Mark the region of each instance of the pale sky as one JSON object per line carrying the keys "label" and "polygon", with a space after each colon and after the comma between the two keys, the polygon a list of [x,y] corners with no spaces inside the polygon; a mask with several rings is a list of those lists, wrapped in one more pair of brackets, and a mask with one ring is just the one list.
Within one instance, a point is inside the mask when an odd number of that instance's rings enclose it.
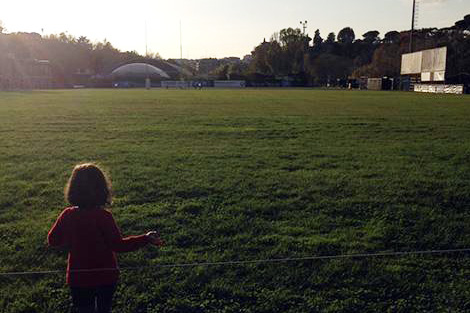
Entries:
{"label": "pale sky", "polygon": [[[389,30],[406,30],[410,28],[412,0],[221,0],[182,0],[178,1],[144,0],[131,1],[127,0],[82,0],[76,1],[54,0],[0,0],[0,19],[9,32],[23,31],[50,34],[66,32],[77,37],[83,35],[94,41],[101,41],[105,38],[122,51],[135,50],[145,54],[145,27],[147,23],[147,35],[148,51],[157,52],[164,58],[180,58],[180,20],[182,25],[183,58],[192,58],[242,56],[250,53],[264,38],[268,40],[273,33],[287,27],[301,27],[300,20],[308,20],[307,32],[312,37],[316,29],[320,29],[323,39],[330,32],[338,33],[341,28],[348,26],[353,28],[357,38],[369,30],[378,30],[382,35]],[[450,26],[470,12],[470,0],[419,0],[420,4],[418,27],[443,27]]]}

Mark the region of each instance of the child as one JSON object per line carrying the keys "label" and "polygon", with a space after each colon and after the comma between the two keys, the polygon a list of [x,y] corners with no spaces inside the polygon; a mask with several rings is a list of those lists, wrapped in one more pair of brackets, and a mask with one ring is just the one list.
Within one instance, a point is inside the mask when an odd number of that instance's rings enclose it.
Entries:
{"label": "child", "polygon": [[115,252],[127,252],[136,250],[150,244],[162,247],[163,243],[156,231],[149,232],[145,235],[122,237],[110,211],[104,209],[112,203],[111,184],[105,173],[96,164],[78,164],[74,169],[65,188],[65,198],[72,206],[62,212],[48,234],[48,242],[50,246],[64,246],[69,250],[66,280],[71,289],[73,306],[80,312],[110,312],[113,295],[115,291],[119,273]]}

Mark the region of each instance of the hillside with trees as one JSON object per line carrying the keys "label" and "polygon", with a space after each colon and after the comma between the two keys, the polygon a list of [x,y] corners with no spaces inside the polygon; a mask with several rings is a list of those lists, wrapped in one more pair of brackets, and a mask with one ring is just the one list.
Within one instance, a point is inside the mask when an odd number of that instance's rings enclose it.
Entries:
{"label": "hillside with trees", "polygon": [[7,33],[1,32],[4,28],[0,28],[0,76],[20,77],[26,66],[35,60],[46,60],[50,62],[52,86],[65,87],[77,84],[84,84],[98,87],[102,85],[106,86],[110,83],[106,79],[106,75],[119,65],[131,62],[153,62],[160,59],[158,54],[143,56],[134,51],[123,52],[117,49],[107,40],[93,43],[85,36],[76,37],[62,33],[58,35],[52,35],[42,36],[37,33]]}
{"label": "hillside with trees", "polygon": [[[401,55],[410,51],[410,31],[389,31],[382,36],[377,30],[371,30],[359,36],[351,27],[345,27],[336,34],[332,32],[325,37],[317,29],[312,38],[299,29],[285,28],[273,34],[269,40],[263,40],[244,61],[237,61],[233,58],[196,60],[169,60],[165,62],[182,65],[194,74],[193,79],[245,79],[253,86],[319,86],[344,84],[347,80],[363,77],[400,77]],[[157,53],[143,56],[134,51],[121,52],[108,41],[92,42],[85,36],[75,37],[65,33],[43,36],[37,33],[7,33],[4,25],[0,23],[0,79],[9,79],[20,76],[26,64],[34,64],[35,60],[47,60],[50,64],[50,74],[53,87],[65,87],[77,84],[98,87],[107,87],[111,85],[107,75],[115,68],[125,63],[136,62],[158,63],[161,59]],[[470,14],[446,29],[429,28],[416,30],[413,35],[413,51],[444,46],[448,47],[449,57],[447,77],[450,82],[468,84],[470,80]]]}
{"label": "hillside with trees", "polygon": [[[344,27],[338,34],[329,33],[325,40],[317,29],[313,38],[303,34],[299,29],[286,28],[272,36],[269,41],[264,41],[253,50],[252,55],[253,61],[246,73],[246,77],[261,77],[265,80],[278,81],[287,79],[299,85],[324,85],[351,78],[367,77],[400,76],[401,54],[410,52],[410,31],[388,31],[381,39],[379,31],[374,30],[368,31],[359,38],[351,27]],[[440,29],[434,28],[419,29],[413,33],[413,51],[417,51],[444,46],[448,47],[450,60],[448,70],[448,78],[452,81],[461,83],[468,78],[470,70],[470,15],[466,15],[463,20],[457,21],[454,26]]]}

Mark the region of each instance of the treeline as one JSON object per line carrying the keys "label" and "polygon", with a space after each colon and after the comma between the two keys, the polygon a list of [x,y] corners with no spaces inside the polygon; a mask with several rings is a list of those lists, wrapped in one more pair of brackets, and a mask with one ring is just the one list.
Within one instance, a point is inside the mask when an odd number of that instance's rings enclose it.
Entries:
{"label": "treeline", "polygon": [[63,33],[56,35],[41,36],[37,33],[6,33],[3,27],[0,27],[0,75],[5,79],[12,79],[29,70],[31,62],[35,60],[48,60],[50,64],[51,78],[55,86],[66,86],[74,84],[89,82],[91,80],[104,80],[105,75],[121,64],[138,61],[152,61],[160,58],[158,54],[152,54],[145,57],[134,51],[122,52],[116,48],[107,40],[100,42],[93,43],[85,36],[76,37]]}
{"label": "treeline", "polygon": [[[76,37],[66,34],[42,36],[36,33],[7,33],[0,21],[0,79],[7,80],[25,72],[24,67],[33,60],[49,60],[51,76],[54,86],[68,86],[74,84],[85,84],[97,87],[101,81],[105,87],[109,82],[106,76],[115,68],[122,64],[133,62],[147,62],[168,67],[168,62],[186,67],[194,76],[190,79],[242,79],[257,85],[286,85],[313,86],[333,84],[353,78],[368,77],[400,77],[401,55],[410,51],[410,32],[389,31],[382,38],[377,30],[368,31],[359,38],[351,27],[343,28],[338,34],[330,33],[324,38],[318,29],[312,38],[298,29],[288,28],[272,35],[270,39],[261,43],[242,61],[219,62],[208,75],[197,72],[203,68],[198,60],[169,60],[163,63],[158,54],[143,56],[134,51],[121,52],[106,40],[94,43],[84,36]],[[451,27],[439,29],[431,28],[416,30],[413,36],[413,51],[444,46],[448,47],[449,57],[447,77],[451,82],[468,84],[470,74],[470,15],[466,15],[462,20],[458,21]]]}
{"label": "treeline", "polygon": [[[221,78],[228,76],[263,82],[287,82],[294,85],[325,85],[329,83],[334,84],[340,80],[344,81],[350,78],[371,77],[400,77],[401,55],[410,52],[410,32],[389,31],[381,39],[379,31],[367,31],[359,39],[352,28],[346,27],[337,34],[331,32],[324,39],[318,29],[312,38],[303,34],[301,30],[288,28],[272,35],[269,41],[265,40],[255,48],[251,55],[251,62],[247,64],[225,66],[217,70]],[[444,46],[448,47],[449,58],[447,75],[450,80],[457,82],[468,79],[470,68],[470,15],[466,15],[463,20],[456,22],[454,26],[440,29],[434,28],[429,28],[417,30],[413,33],[413,51],[427,49]]]}

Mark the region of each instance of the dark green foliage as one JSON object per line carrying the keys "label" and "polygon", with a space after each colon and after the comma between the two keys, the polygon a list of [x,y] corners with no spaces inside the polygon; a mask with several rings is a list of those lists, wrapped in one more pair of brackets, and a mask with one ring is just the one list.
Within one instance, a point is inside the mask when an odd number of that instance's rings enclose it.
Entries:
{"label": "dark green foliage", "polygon": [[[168,245],[160,251],[151,247],[119,257],[121,267],[154,266],[159,264],[294,257],[372,252],[469,248],[470,158],[470,98],[463,96],[425,95],[408,93],[332,92],[305,90],[204,90],[200,91],[136,90],[76,90],[15,93],[0,93],[0,240],[0,271],[65,270],[66,252],[46,247],[46,233],[64,206],[62,191],[71,169],[77,162],[96,161],[110,172],[115,192],[113,213],[124,235],[140,234],[153,229],[159,230]],[[306,261],[270,264],[180,268],[150,268],[123,272],[115,302],[116,312],[440,312],[465,312],[470,309],[468,280],[470,269],[468,254]],[[0,277],[0,312],[67,312],[70,304],[63,274]]]}
{"label": "dark green foliage", "polygon": [[[13,33],[2,33],[2,25],[0,20],[0,71],[3,75],[2,80],[13,80],[19,78],[26,74],[31,75],[25,68],[26,64],[31,64],[32,60],[49,60],[51,67],[51,86],[70,86],[77,84],[91,86],[100,86],[92,75],[98,74],[102,76],[110,74],[112,70],[125,63],[138,62],[147,62],[151,64],[158,62],[159,56],[155,55],[142,56],[134,51],[121,52],[106,40],[102,42],[93,43],[85,36],[76,37],[62,33],[55,35],[42,36],[37,33],[27,33],[23,32]],[[0,89],[8,88],[2,84],[6,83],[0,80]],[[81,76],[76,74],[84,71]]]}
{"label": "dark green foliage", "polygon": [[338,42],[342,44],[350,44],[354,42],[355,38],[355,34],[353,29],[349,27],[344,27],[338,34]]}
{"label": "dark green foliage", "polygon": [[[388,31],[382,40],[379,36],[379,32],[375,30],[368,31],[363,34],[363,39],[357,39],[353,29],[345,26],[337,35],[330,33],[324,42],[320,34],[319,30],[315,31],[312,45],[302,46],[302,42],[310,43],[310,38],[303,35],[300,29],[284,29],[280,31],[280,36],[273,36],[269,42],[264,41],[253,50],[252,55],[253,60],[246,74],[258,73],[264,75],[269,79],[279,81],[288,77],[295,78],[303,85],[321,86],[338,84],[345,87],[347,79],[365,77],[400,77],[401,55],[409,52],[410,31]],[[469,29],[470,19],[468,15],[462,20],[457,22],[455,26],[450,28],[427,28],[415,30],[413,34],[413,50],[417,51],[439,47],[447,46],[449,55],[448,60],[446,78],[449,83],[468,84],[468,70],[470,66]]]}

